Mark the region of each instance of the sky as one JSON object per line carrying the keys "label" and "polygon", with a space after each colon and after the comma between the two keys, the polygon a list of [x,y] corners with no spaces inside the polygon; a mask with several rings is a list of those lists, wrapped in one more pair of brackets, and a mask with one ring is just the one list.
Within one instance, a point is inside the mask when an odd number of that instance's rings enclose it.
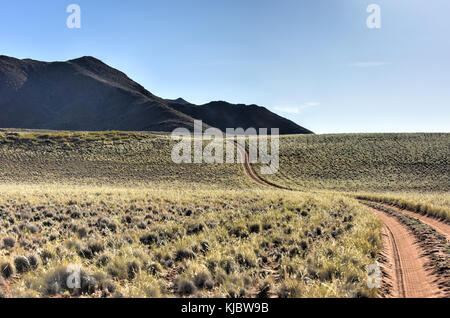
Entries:
{"label": "sky", "polygon": [[[49,61],[63,61],[83,56],[94,56],[122,71],[156,95],[166,98],[183,98],[193,103],[202,104],[215,100],[224,100],[229,102],[261,105],[317,133],[398,132],[450,132],[450,1],[446,0],[313,0],[107,0],[17,0],[0,2],[0,55]],[[70,29],[65,22],[70,14],[65,11],[70,4],[78,4],[81,9],[81,29]],[[381,10],[381,28],[367,28],[367,7],[371,4],[378,4]]]}

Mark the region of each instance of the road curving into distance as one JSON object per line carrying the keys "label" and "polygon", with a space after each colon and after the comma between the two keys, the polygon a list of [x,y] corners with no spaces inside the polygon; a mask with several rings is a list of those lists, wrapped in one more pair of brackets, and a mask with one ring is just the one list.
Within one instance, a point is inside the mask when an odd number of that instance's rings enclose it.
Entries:
{"label": "road curving into distance", "polygon": [[[448,297],[439,289],[437,281],[440,280],[429,266],[430,262],[426,252],[418,243],[416,238],[407,226],[403,224],[396,218],[387,214],[380,210],[370,207],[371,211],[379,217],[383,224],[382,234],[383,244],[382,258],[383,288],[380,288],[379,297],[412,298]],[[282,187],[262,179],[254,170],[249,161],[249,155],[245,148],[236,142],[236,147],[241,157],[243,170],[247,176],[255,182],[262,185],[280,189],[293,190],[291,189]],[[404,213],[417,219],[428,225],[445,236],[449,240],[450,235],[449,231],[450,227],[449,225],[432,218],[409,211],[398,209],[400,213]]]}

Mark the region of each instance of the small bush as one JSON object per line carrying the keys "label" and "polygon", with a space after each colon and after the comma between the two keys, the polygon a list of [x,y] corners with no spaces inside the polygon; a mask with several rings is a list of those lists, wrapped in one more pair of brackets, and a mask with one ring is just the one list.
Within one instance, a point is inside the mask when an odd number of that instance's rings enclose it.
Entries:
{"label": "small bush", "polygon": [[3,244],[4,248],[12,248],[14,247],[16,242],[14,238],[10,237],[8,237],[3,239]]}
{"label": "small bush", "polygon": [[39,264],[39,258],[38,256],[33,254],[33,255],[28,256],[28,260],[31,268],[32,269],[34,270],[38,268]]}
{"label": "small bush", "polygon": [[194,284],[190,281],[185,279],[178,278],[180,279],[177,279],[176,284],[177,293],[182,296],[188,296],[193,294],[196,292],[196,288]]}
{"label": "small bush", "polygon": [[29,261],[26,257],[22,256],[16,256],[14,260],[14,264],[17,271],[17,272],[21,274],[27,272],[31,270],[31,266]]}
{"label": "small bush", "polygon": [[128,279],[133,280],[140,271],[140,266],[136,261],[132,261],[132,262],[127,263],[127,267]]}
{"label": "small bush", "polygon": [[0,272],[3,277],[7,279],[11,277],[14,273],[14,268],[12,264],[8,263],[2,263],[0,266]]}

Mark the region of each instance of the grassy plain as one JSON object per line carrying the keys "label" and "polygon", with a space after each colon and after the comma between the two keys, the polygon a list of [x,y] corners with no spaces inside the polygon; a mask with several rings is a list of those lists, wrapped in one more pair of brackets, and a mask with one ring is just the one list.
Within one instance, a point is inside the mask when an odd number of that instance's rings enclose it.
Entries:
{"label": "grassy plain", "polygon": [[208,164],[204,163],[190,164],[175,164],[171,158],[171,151],[176,142],[171,140],[170,136],[145,133],[109,132],[0,132],[0,183],[33,184],[48,183],[78,185],[136,187],[161,187],[168,188],[182,186],[187,188],[224,189],[247,187],[252,187],[253,183],[242,173],[240,164]]}
{"label": "grassy plain", "polygon": [[[285,136],[280,138],[280,171],[277,175],[261,176],[275,183],[301,191],[270,189],[252,182],[244,173],[240,164],[173,164],[170,155],[174,142],[167,136],[148,133],[19,131],[2,130],[0,137],[0,296],[13,297],[83,296],[100,297],[173,297],[192,296],[211,297],[342,297],[375,296],[376,289],[367,289],[367,267],[376,261],[380,247],[380,222],[355,197],[365,195],[392,203],[399,198],[420,210],[449,212],[449,134],[402,134]],[[81,290],[70,289],[66,283],[72,263],[81,267]]]}
{"label": "grassy plain", "polygon": [[284,136],[280,137],[280,170],[278,174],[262,176],[275,183],[300,190],[332,190],[350,192],[398,192],[450,192],[449,176],[450,134],[419,134],[350,134],[328,135],[306,135]]}
{"label": "grassy plain", "polygon": [[367,266],[374,262],[380,245],[379,221],[355,200],[337,195],[304,195],[282,190],[254,190],[243,192],[236,190],[165,190],[55,186],[8,186],[0,186],[0,216],[2,244],[0,266],[8,283],[3,292],[7,297],[77,295],[65,283],[69,264],[78,264],[82,270],[82,292],[87,296],[163,297],[168,296],[267,297],[341,297],[374,296],[375,291],[366,287]]}

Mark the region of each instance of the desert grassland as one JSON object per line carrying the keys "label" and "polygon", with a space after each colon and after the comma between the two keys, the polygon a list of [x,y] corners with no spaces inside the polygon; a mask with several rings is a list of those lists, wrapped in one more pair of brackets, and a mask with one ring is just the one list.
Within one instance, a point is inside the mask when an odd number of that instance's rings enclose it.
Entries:
{"label": "desert grassland", "polygon": [[392,193],[388,192],[389,193],[360,193],[354,194],[357,198],[380,202],[389,204],[418,213],[430,215],[450,222],[450,192],[440,193],[430,193],[408,192],[403,193],[397,192]]}
{"label": "desert grassland", "polygon": [[199,190],[134,188],[79,186],[63,186],[1,185],[0,190],[0,216],[2,245],[0,259],[2,273],[8,283],[2,292],[9,297],[41,297],[78,294],[65,284],[69,264],[78,264],[81,268],[81,290],[84,296],[167,297],[179,296],[222,297],[341,297],[374,296],[376,290],[366,288],[367,266],[375,262],[380,246],[379,221],[354,199],[335,194],[299,194],[291,191],[267,189],[240,190]]}
{"label": "desert grassland", "polygon": [[[280,166],[279,173],[272,175],[260,176],[277,184],[299,190],[330,190],[350,192],[450,192],[450,171],[449,167],[450,149],[450,134],[429,133],[417,133],[413,134],[356,134],[280,136]],[[258,174],[260,169],[255,169]]]}
{"label": "desert grassland", "polygon": [[[358,199],[362,197],[400,205],[406,203],[422,212],[441,214],[449,209],[449,175],[448,166],[450,134],[388,134],[280,136],[280,170],[276,175],[259,175],[264,179],[297,191],[279,190],[258,185],[245,175],[240,164],[173,164],[170,154],[174,143],[167,135],[126,132],[88,132],[18,131],[0,130],[0,271],[0,292],[9,297],[83,296],[100,297],[124,296],[129,297],[273,297],[341,297],[376,296],[376,289],[367,289],[367,266],[375,262],[381,245],[380,222]],[[71,263],[81,266],[82,288],[76,291],[65,284]],[[259,164],[254,164],[256,173],[260,173]]]}
{"label": "desert grassland", "polygon": [[[350,196],[382,202],[448,220],[450,219],[450,134],[438,133],[427,134],[423,133],[413,134],[357,134],[281,136],[280,141],[280,172],[274,175],[259,175],[263,178],[276,184],[296,190],[319,193],[324,190],[345,193]],[[260,169],[254,169],[258,175]]]}
{"label": "desert grassland", "polygon": [[171,140],[170,136],[135,132],[104,132],[14,131],[6,130],[0,133],[0,183],[31,184],[48,183],[78,185],[133,187],[137,186],[167,188],[177,187],[181,184],[185,187],[191,188],[216,189],[230,189],[254,187],[253,182],[246,177],[242,172],[240,164],[210,164],[204,163],[182,164],[176,164],[172,161],[171,152],[177,141]]}

